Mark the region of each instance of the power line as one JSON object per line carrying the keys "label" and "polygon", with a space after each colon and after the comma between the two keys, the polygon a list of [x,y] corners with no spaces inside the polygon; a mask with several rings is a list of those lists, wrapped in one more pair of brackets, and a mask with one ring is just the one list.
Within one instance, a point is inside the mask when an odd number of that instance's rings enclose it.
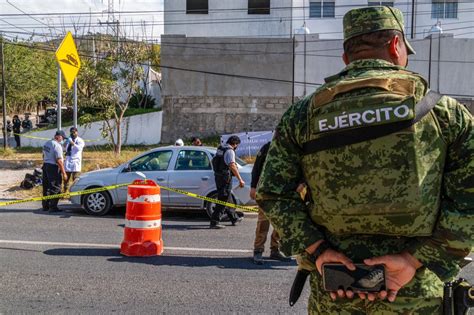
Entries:
{"label": "power line", "polygon": [[[208,47],[196,46],[194,42],[176,43],[170,43],[164,42],[161,46],[168,47],[183,48],[187,49],[202,50],[234,52],[236,53],[220,54],[221,55],[233,56],[238,55],[291,55],[292,51],[288,50],[288,51],[279,52],[264,50],[251,50],[230,48],[212,47],[220,43],[208,42],[200,44]],[[147,44],[142,42],[138,42],[131,40],[121,40],[102,38],[92,38],[82,37],[79,39],[81,42],[94,40],[97,41],[114,42],[130,44],[140,45]],[[307,56],[314,56],[337,57],[341,56],[310,54],[314,52],[341,51],[343,47],[338,47],[336,48],[331,48],[308,50],[305,52],[300,52],[296,55],[302,55],[306,53]],[[290,40],[284,41],[281,40],[276,43],[283,44],[289,44]],[[195,57],[202,56],[213,56],[217,54],[210,54],[202,55],[194,54]],[[307,42],[321,42],[321,40],[307,40]],[[460,28],[454,28],[458,30],[469,28],[471,27],[462,27]],[[265,41],[263,44],[272,44],[274,43]],[[29,33],[27,32],[22,34],[34,35],[34,33]],[[242,42],[239,44],[244,45],[249,44],[246,42]],[[226,44],[226,41],[221,43]]]}
{"label": "power line", "polygon": [[[225,38],[247,38],[264,37],[269,35],[262,35],[258,36],[238,37],[229,36],[229,37],[220,37],[223,41],[221,42],[197,42],[193,39],[192,43],[179,43],[183,45],[196,44],[208,45],[227,44],[235,44],[239,45],[254,44],[280,43],[286,43],[286,41],[281,39],[277,39],[272,42],[252,42],[254,43],[246,42],[232,42],[228,40],[224,41]],[[27,32],[9,31],[3,31],[6,33],[18,34],[31,36],[44,37],[52,37],[44,33],[40,33],[30,32],[23,28],[21,28]],[[468,29],[473,28],[473,26],[464,26],[466,27],[452,28],[445,28],[445,31]],[[327,32],[315,33],[319,35],[338,34],[343,34],[339,31],[335,31],[333,32]],[[126,40],[106,39],[102,39],[103,41],[118,42],[126,42]],[[461,24],[468,23],[474,23],[474,21],[464,21],[462,22],[449,23],[449,25]],[[313,39],[307,39],[307,42],[314,42],[319,41],[322,39],[311,40]],[[173,40],[182,39],[178,36],[177,38],[173,38]],[[432,25],[422,25],[418,27],[430,26]],[[286,36],[289,34],[281,34]],[[9,23],[10,25],[14,26],[13,24]],[[183,39],[190,39],[184,37]],[[153,40],[153,37],[150,39]]]}
{"label": "power line", "polygon": [[[125,15],[132,14],[137,14],[141,15],[145,14],[166,13],[186,14],[187,10],[185,9],[166,10],[114,10],[114,13]],[[54,12],[32,13],[28,13],[29,16],[58,16],[65,15],[63,16],[82,15],[104,15],[104,11],[80,11],[78,12]],[[231,11],[236,12],[242,11],[243,12],[248,12],[248,7],[242,7],[240,8],[209,8],[208,11],[210,13],[227,12]],[[311,7],[303,5],[304,6],[290,6],[270,7],[270,11],[286,10],[290,9],[294,10],[307,9]],[[346,8],[359,7],[366,7],[367,5],[344,4],[344,5],[339,4],[334,6],[337,8],[341,8],[348,7]],[[405,2],[399,2],[395,3],[395,7],[401,7],[413,3],[410,1]],[[472,0],[457,0],[457,4],[472,4]],[[8,13],[0,13],[0,16],[22,16],[22,14]],[[428,5],[432,4],[432,1],[417,1],[417,5]],[[193,15],[192,13],[187,15]],[[263,9],[267,7],[262,7]]]}
{"label": "power line", "polygon": [[[160,65],[151,64],[151,66],[159,67],[165,69],[198,73],[236,78],[270,82],[271,82],[300,85],[319,86],[323,85],[323,83],[309,82],[288,80],[282,79],[251,76],[218,72],[209,71],[196,69],[185,68],[172,66]],[[4,42],[8,45],[13,45],[41,50],[48,52],[54,52],[54,50],[45,48],[37,47],[33,47],[26,45],[18,43]],[[93,58],[104,60],[108,59],[106,58],[93,56],[82,53],[79,53],[80,56],[92,59]],[[473,97],[473,95],[469,95],[449,94],[443,93],[447,95],[469,97]],[[118,58],[113,60],[116,62],[127,62]],[[438,60],[441,62],[455,62],[457,61],[452,61]],[[461,63],[474,63],[474,62],[468,62],[458,61]],[[144,66],[150,66],[150,64],[138,64]]]}
{"label": "power line", "polygon": [[[218,54],[221,56],[243,56],[250,55],[248,56],[263,55],[292,55],[292,51],[285,52],[263,51],[244,50],[213,47],[208,47],[190,46],[194,43],[175,44],[163,43],[162,46],[169,47],[182,48],[198,50],[225,51],[235,52],[236,53]],[[335,55],[313,54],[311,53],[314,52],[342,51],[342,46],[337,48],[332,48],[308,50],[296,53],[296,55],[305,55],[309,57],[319,57],[340,58],[340,55]],[[126,43],[131,44],[142,45],[146,44],[142,42],[137,42],[129,40],[115,40],[105,39],[107,41]],[[469,61],[447,60],[441,60],[439,61],[450,63],[473,63]],[[217,56],[217,54],[193,54],[193,57],[212,57]],[[93,40],[100,41],[104,39],[98,38],[80,38],[81,41]],[[430,60],[422,59],[415,59],[414,61],[427,62]],[[281,41],[278,43],[290,44],[289,40],[285,41]],[[212,45],[216,43],[207,43],[206,44]],[[51,41],[49,45],[54,45]],[[462,27],[457,29],[463,29]]]}
{"label": "power line", "polygon": [[45,25],[49,28],[51,28],[51,27],[38,19],[37,19],[30,14],[26,12],[20,8],[11,3],[9,0],[6,0],[6,1],[9,5],[13,7],[24,14],[25,15],[33,19],[41,24]]}
{"label": "power line", "polygon": [[[261,17],[248,17],[240,18],[236,17],[232,18],[214,18],[194,20],[188,19],[176,20],[162,21],[164,22],[147,21],[147,24],[156,26],[171,25],[169,26],[182,25],[193,25],[216,24],[243,23],[259,23],[299,21],[311,19],[309,16],[291,15],[286,16],[273,16],[263,18]],[[132,21],[120,23],[126,26],[139,26],[143,21]],[[431,15],[432,11],[417,11],[415,16],[427,15]],[[474,12],[474,8],[458,10],[461,13],[469,13]],[[335,15],[332,19],[340,19],[345,15]],[[49,28],[50,26],[36,19],[34,19]],[[70,24],[64,24],[70,27],[75,25]],[[82,23],[83,26],[88,24]],[[319,18],[314,20],[320,20]]]}
{"label": "power line", "polygon": [[[231,77],[235,78],[252,80],[273,82],[280,83],[284,83],[302,85],[310,85],[319,86],[323,84],[321,83],[296,81],[274,78],[269,78],[243,75],[226,73],[209,71],[203,70],[186,68],[171,66],[151,64],[153,66],[172,70],[185,71],[189,72],[206,74],[211,75]],[[33,47],[18,43],[6,42],[4,43],[8,45],[12,45],[34,49],[41,50],[48,52],[55,52],[55,50],[45,48],[37,47]],[[88,58],[92,59],[94,58],[104,60],[108,60],[108,58],[93,56],[79,52],[79,56]],[[126,63],[126,61],[118,58],[113,60],[116,62],[122,62]],[[144,64],[140,63],[139,65],[144,66],[149,66],[149,64]]]}

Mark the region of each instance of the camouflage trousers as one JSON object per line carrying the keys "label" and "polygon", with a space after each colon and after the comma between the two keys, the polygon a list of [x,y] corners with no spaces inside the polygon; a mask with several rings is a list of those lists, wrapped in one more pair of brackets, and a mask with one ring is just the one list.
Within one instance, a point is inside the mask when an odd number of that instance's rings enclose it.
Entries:
{"label": "camouflage trousers", "polygon": [[391,303],[386,300],[382,301],[378,300],[373,302],[354,297],[352,300],[346,299],[331,300],[329,293],[323,290],[322,280],[320,275],[315,271],[311,273],[311,292],[308,305],[308,314],[337,314],[343,315],[374,314],[389,315],[402,314],[431,315],[442,314],[442,291],[443,283],[432,273],[422,267],[417,273],[412,281],[399,291],[395,302]]}

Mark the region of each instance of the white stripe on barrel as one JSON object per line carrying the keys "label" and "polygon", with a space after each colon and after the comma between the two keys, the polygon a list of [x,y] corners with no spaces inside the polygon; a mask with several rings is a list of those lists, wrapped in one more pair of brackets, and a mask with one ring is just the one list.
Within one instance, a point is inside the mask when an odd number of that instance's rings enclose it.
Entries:
{"label": "white stripe on barrel", "polygon": [[128,193],[127,197],[127,201],[129,202],[146,203],[159,203],[161,200],[161,196],[160,194],[148,195],[142,195],[136,198],[132,198]]}
{"label": "white stripe on barrel", "polygon": [[145,220],[147,221],[139,220],[127,220],[126,218],[125,223],[125,227],[129,228],[140,229],[152,229],[161,227],[161,219],[157,220]]}

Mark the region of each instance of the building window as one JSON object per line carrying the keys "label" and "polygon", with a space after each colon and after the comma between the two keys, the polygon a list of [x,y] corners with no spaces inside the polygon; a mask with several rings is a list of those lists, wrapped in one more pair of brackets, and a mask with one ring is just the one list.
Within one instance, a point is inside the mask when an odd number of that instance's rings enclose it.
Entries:
{"label": "building window", "polygon": [[309,17],[312,18],[334,18],[335,16],[335,1],[333,0],[324,0],[322,1],[311,1],[310,4]]}
{"label": "building window", "polygon": [[368,6],[388,6],[392,7],[394,6],[394,2],[392,1],[368,1]]}
{"label": "building window", "polygon": [[458,12],[458,1],[456,0],[433,0],[432,2],[432,6],[431,17],[434,19],[455,18],[457,18]]}
{"label": "building window", "polygon": [[248,14],[270,14],[270,0],[248,0]]}
{"label": "building window", "polygon": [[208,0],[186,0],[186,14],[208,14],[208,9],[209,5],[208,4]]}

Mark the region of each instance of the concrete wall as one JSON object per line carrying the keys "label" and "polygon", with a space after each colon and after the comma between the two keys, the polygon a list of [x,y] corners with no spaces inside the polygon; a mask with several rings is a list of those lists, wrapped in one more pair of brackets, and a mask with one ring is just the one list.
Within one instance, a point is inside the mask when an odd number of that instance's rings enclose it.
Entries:
{"label": "concrete wall", "polygon": [[188,137],[196,135],[204,136],[243,131],[273,130],[285,107],[291,102],[292,86],[292,39],[257,39],[193,38],[163,36],[161,49],[162,55],[163,94],[162,101],[164,114],[163,133],[163,141],[172,142],[177,138]]}
{"label": "concrete wall", "polygon": [[182,34],[190,37],[209,36],[213,37],[215,36],[224,37],[228,36],[237,37],[291,37],[291,0],[270,0],[271,7],[269,15],[249,15],[247,10],[248,6],[248,0],[209,0],[209,14],[186,14],[186,0],[164,0],[164,34]]}
{"label": "concrete wall", "polygon": [[[288,39],[248,39],[202,38],[166,37],[162,37],[163,90],[163,140],[169,143],[180,137],[205,136],[246,131],[272,130],[291,101],[293,85],[293,41]],[[472,104],[474,79],[474,39],[457,39],[447,35],[439,37],[413,40],[412,44],[417,52],[415,56],[410,56],[408,68],[421,74],[430,82],[432,89],[463,100],[467,105]],[[330,40],[318,39],[317,35],[298,35],[295,39],[295,75],[294,94],[297,99],[311,93],[323,83],[325,78],[341,71],[345,66],[342,60],[342,40]],[[275,79],[279,81],[266,81],[261,78]]]}
{"label": "concrete wall", "polygon": [[165,97],[163,105],[164,117],[164,122],[162,132],[164,142],[172,142],[178,138],[190,138],[194,136],[198,136],[202,137],[249,131],[273,130],[280,119],[282,114],[288,107],[291,102],[291,97],[259,97],[215,96],[209,97],[195,96],[193,97]]}
{"label": "concrete wall", "polygon": [[[209,96],[291,96],[291,83],[277,81],[292,81],[292,39],[253,39],[235,38],[231,39],[221,38],[202,38],[198,37],[188,38],[181,36],[162,36],[161,40],[162,44],[161,48],[163,97],[172,96],[194,96],[198,95]],[[221,75],[214,75],[211,73],[228,74],[231,76]],[[259,76],[270,80],[258,80]],[[257,79],[250,79],[246,77],[256,77]]]}
{"label": "concrete wall", "polygon": [[[123,144],[145,144],[147,145],[160,143],[161,139],[162,119],[162,111],[126,117],[122,123],[123,139]],[[102,138],[101,131],[103,124],[102,122],[95,122],[89,125],[78,127],[80,137],[87,140],[93,140],[95,141],[85,143],[87,145],[97,145],[108,144],[107,140]],[[44,144],[45,140],[25,137],[22,137],[21,142],[21,146],[42,147]],[[50,130],[52,129],[29,133],[28,136],[50,139],[54,136],[55,130]],[[68,134],[69,126],[62,129]]]}

